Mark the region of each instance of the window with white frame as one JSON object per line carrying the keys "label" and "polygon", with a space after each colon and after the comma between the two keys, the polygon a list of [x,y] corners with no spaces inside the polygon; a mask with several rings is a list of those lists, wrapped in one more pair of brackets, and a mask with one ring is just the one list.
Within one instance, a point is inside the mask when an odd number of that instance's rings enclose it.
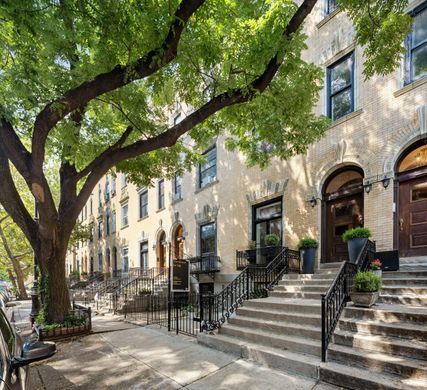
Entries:
{"label": "window with white frame", "polygon": [[98,187],[98,206],[101,207],[102,207],[102,193],[101,184],[99,184]]}
{"label": "window with white frame", "polygon": [[125,227],[128,226],[128,203],[123,203],[121,207],[121,227]]}
{"label": "window with white frame", "polygon": [[334,121],[354,111],[354,53],[352,52],[327,68],[327,79],[328,111],[328,116]]}
{"label": "window with white frame", "polygon": [[106,218],[106,236],[109,236],[110,234],[110,215],[107,211]]}
{"label": "window with white frame", "polygon": [[114,197],[116,193],[116,176],[113,175],[111,181],[111,196]]}
{"label": "window with white frame", "polygon": [[103,236],[103,222],[102,220],[98,222],[98,239],[101,239]]}
{"label": "window with white frame", "polygon": [[158,208],[159,210],[164,208],[165,206],[165,192],[164,183],[164,179],[162,179],[158,181]]}
{"label": "window with white frame", "polygon": [[405,84],[408,84],[421,78],[427,75],[427,1],[415,8],[411,13],[413,20],[413,25],[411,33],[407,37],[406,42],[407,52],[405,58]]}
{"label": "window with white frame", "polygon": [[98,255],[98,269],[101,273],[103,270],[103,257],[102,252],[99,252]]}
{"label": "window with white frame", "polygon": [[148,269],[148,241],[146,240],[141,242],[140,243],[140,268],[142,268],[146,270]]}
{"label": "window with white frame", "polygon": [[216,165],[217,161],[216,152],[216,145],[215,145],[202,154],[205,158],[205,162],[199,165],[199,189],[210,183],[216,181]]}
{"label": "window with white frame", "polygon": [[181,113],[177,113],[174,118],[174,122],[173,120],[174,125],[176,125],[182,121],[183,117]]}
{"label": "window with white frame", "polygon": [[148,216],[148,191],[147,189],[143,189],[139,194],[139,217],[140,219],[144,218]]}
{"label": "window with white frame", "polygon": [[179,175],[175,175],[173,179],[173,199],[176,200],[182,199],[182,177]]}
{"label": "window with white frame", "polygon": [[105,187],[105,191],[104,198],[105,196],[105,201],[108,202],[110,198],[110,184],[109,177],[107,174],[106,178]]}
{"label": "window with white frame", "polygon": [[111,214],[111,232],[114,233],[116,232],[116,212],[114,209]]}
{"label": "window with white frame", "polygon": [[123,268],[122,268],[124,273],[127,273],[129,270],[129,262],[128,251],[128,247],[124,247],[123,249],[122,247],[122,264]]}
{"label": "window with white frame", "polygon": [[127,186],[128,182],[128,175],[125,173],[124,172],[121,176],[121,187],[123,188]]}
{"label": "window with white frame", "polygon": [[338,7],[337,1],[335,0],[325,0],[325,14],[328,15],[335,11]]}

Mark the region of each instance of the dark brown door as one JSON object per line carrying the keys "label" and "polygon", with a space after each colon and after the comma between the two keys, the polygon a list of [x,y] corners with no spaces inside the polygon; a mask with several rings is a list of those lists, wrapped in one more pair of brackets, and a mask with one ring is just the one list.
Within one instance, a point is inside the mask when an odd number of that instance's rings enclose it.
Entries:
{"label": "dark brown door", "polygon": [[332,200],[326,202],[326,249],[325,258],[326,262],[336,262],[346,260],[348,260],[348,255],[347,244],[343,242],[342,235],[346,230],[363,225],[363,191],[362,193],[354,194],[348,197],[340,198]]}
{"label": "dark brown door", "polygon": [[414,256],[427,255],[427,177],[402,182],[399,185],[399,216],[398,220],[399,238],[399,248],[401,256]]}

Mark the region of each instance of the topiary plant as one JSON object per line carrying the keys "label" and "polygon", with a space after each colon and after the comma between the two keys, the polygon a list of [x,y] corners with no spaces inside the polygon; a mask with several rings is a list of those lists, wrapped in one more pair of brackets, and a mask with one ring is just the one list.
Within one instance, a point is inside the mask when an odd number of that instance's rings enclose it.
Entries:
{"label": "topiary plant", "polygon": [[362,227],[358,227],[356,228],[350,229],[344,232],[342,236],[343,241],[346,242],[351,239],[356,238],[369,238],[371,235],[371,231],[367,228]]}
{"label": "topiary plant", "polygon": [[280,240],[279,236],[273,233],[274,234],[267,234],[264,239],[265,245],[268,246],[276,246],[279,244]]}
{"label": "topiary plant", "polygon": [[376,292],[380,290],[382,286],[381,278],[377,275],[371,272],[364,272],[358,271],[356,275],[354,276],[353,281],[353,286],[356,291],[361,292]]}
{"label": "topiary plant", "polygon": [[303,249],[307,249],[312,248],[317,249],[319,244],[319,243],[316,239],[309,237],[305,237],[301,239],[298,244],[298,248],[299,250]]}

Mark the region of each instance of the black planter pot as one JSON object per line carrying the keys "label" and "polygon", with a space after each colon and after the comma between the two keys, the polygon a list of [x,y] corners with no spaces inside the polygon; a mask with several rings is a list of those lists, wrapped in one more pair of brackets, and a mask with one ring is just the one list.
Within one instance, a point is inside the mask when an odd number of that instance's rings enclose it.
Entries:
{"label": "black planter pot", "polygon": [[305,248],[307,249],[302,249],[300,250],[301,252],[303,264],[302,269],[302,273],[307,274],[312,274],[314,273],[316,248]]}
{"label": "black planter pot", "polygon": [[356,263],[357,258],[367,240],[367,238],[353,238],[348,240],[347,245],[348,245],[349,261],[351,263]]}

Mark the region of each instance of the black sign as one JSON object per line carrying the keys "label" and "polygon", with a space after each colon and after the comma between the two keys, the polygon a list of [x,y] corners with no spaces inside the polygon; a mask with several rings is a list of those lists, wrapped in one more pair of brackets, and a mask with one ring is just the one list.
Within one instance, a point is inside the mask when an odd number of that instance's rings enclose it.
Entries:
{"label": "black sign", "polygon": [[190,288],[189,282],[190,278],[190,268],[188,260],[178,259],[173,260],[171,277],[172,279],[172,292],[189,292]]}

